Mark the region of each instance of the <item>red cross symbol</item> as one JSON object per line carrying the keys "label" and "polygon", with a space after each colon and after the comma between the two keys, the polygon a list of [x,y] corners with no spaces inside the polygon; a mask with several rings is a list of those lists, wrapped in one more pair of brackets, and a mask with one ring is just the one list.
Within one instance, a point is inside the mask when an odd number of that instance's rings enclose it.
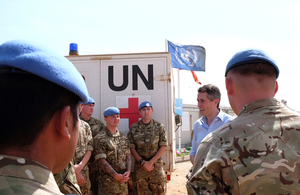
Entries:
{"label": "red cross symbol", "polygon": [[128,108],[119,108],[120,112],[120,118],[128,118],[129,120],[129,129],[131,125],[139,120],[140,116],[138,108],[138,98],[128,98]]}

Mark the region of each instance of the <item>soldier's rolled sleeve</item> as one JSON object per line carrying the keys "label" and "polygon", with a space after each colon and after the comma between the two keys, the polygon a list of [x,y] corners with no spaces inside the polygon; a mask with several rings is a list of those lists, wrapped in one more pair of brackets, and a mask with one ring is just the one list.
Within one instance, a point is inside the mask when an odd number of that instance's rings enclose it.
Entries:
{"label": "soldier's rolled sleeve", "polygon": [[95,155],[95,160],[101,159],[102,158],[106,159],[107,155],[105,154],[99,154]]}
{"label": "soldier's rolled sleeve", "polygon": [[106,159],[107,158],[107,154],[106,145],[105,147],[106,143],[105,140],[101,139],[96,136],[94,139],[94,152],[96,162],[97,160],[102,158]]}
{"label": "soldier's rolled sleeve", "polygon": [[164,127],[165,126],[161,124],[159,128],[160,128],[159,144],[159,146],[167,146],[167,142],[166,131]]}
{"label": "soldier's rolled sleeve", "polygon": [[87,151],[93,151],[93,145],[89,145],[91,144],[87,145]]}

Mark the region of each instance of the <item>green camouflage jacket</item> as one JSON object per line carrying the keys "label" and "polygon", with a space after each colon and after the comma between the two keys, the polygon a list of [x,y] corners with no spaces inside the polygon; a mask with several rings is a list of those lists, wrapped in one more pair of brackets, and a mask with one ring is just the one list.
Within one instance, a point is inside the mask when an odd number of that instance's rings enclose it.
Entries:
{"label": "green camouflage jacket", "polygon": [[258,195],[275,194],[300,194],[300,115],[283,106],[280,102],[272,98],[252,102],[244,107],[237,118],[221,127],[210,134],[201,142],[195,158],[193,171],[187,182],[188,194],[224,194],[245,195],[254,194]]}
{"label": "green camouflage jacket", "polygon": [[[130,152],[129,147],[129,143],[127,138],[124,134],[117,130],[117,134],[112,134],[106,126],[103,131],[99,132],[94,139],[94,147],[95,159],[97,160],[103,158],[105,158],[107,162],[111,165],[114,170],[119,173],[122,173],[126,171],[126,155],[131,153]],[[99,167],[100,174],[106,174],[105,171],[100,168]]]}
{"label": "green camouflage jacket", "polygon": [[88,120],[84,120],[82,116],[80,116],[80,119],[83,120],[89,124],[91,129],[93,139],[96,135],[97,135],[99,131],[101,131],[104,127],[103,121],[102,123],[100,120],[99,120],[92,117]]}
{"label": "green camouflage jacket", "polygon": [[77,145],[75,150],[74,159],[73,157],[74,161],[75,164],[79,163],[82,159],[86,152],[90,150],[93,151],[93,141],[92,134],[90,128],[90,126],[85,122],[81,120],[80,121],[80,126],[78,140]]}
{"label": "green camouflage jacket", "polygon": [[0,155],[0,194],[10,195],[17,194],[28,194],[33,195],[48,194],[62,194],[59,189],[56,183],[53,175],[49,169],[43,165],[35,161],[18,157],[11,156],[5,155]]}
{"label": "green camouflage jacket", "polygon": [[[80,116],[80,119],[88,123],[89,124],[91,129],[93,139],[102,129],[103,131],[104,126],[103,122],[102,122],[99,120],[92,117],[88,120],[84,120],[82,116]],[[93,171],[97,171],[98,173],[97,163],[95,162],[94,153],[95,152],[93,152],[89,160],[89,164],[90,174]]]}
{"label": "green camouflage jacket", "polygon": [[142,158],[146,160],[150,160],[157,152],[162,145],[167,145],[167,141],[166,132],[163,124],[160,123],[152,119],[150,123],[151,124],[145,125],[141,120],[131,125],[129,133],[127,134],[130,144],[130,148],[135,148],[138,153]]}

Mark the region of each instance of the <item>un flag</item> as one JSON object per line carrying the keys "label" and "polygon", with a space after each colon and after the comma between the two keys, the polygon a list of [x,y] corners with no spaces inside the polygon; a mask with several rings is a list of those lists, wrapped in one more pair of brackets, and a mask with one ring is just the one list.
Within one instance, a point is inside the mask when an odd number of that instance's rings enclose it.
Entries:
{"label": "un flag", "polygon": [[192,71],[205,71],[205,48],[201,46],[189,45],[180,45],[172,43],[173,42],[168,41],[168,51],[170,52],[171,56],[172,63],[172,67],[175,68]]}

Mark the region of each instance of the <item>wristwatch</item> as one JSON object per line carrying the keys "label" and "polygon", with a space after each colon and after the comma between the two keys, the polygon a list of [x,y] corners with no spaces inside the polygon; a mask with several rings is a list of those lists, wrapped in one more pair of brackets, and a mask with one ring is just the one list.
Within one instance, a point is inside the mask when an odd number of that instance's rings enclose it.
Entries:
{"label": "wristwatch", "polygon": [[145,160],[143,159],[141,159],[140,162],[140,164]]}

